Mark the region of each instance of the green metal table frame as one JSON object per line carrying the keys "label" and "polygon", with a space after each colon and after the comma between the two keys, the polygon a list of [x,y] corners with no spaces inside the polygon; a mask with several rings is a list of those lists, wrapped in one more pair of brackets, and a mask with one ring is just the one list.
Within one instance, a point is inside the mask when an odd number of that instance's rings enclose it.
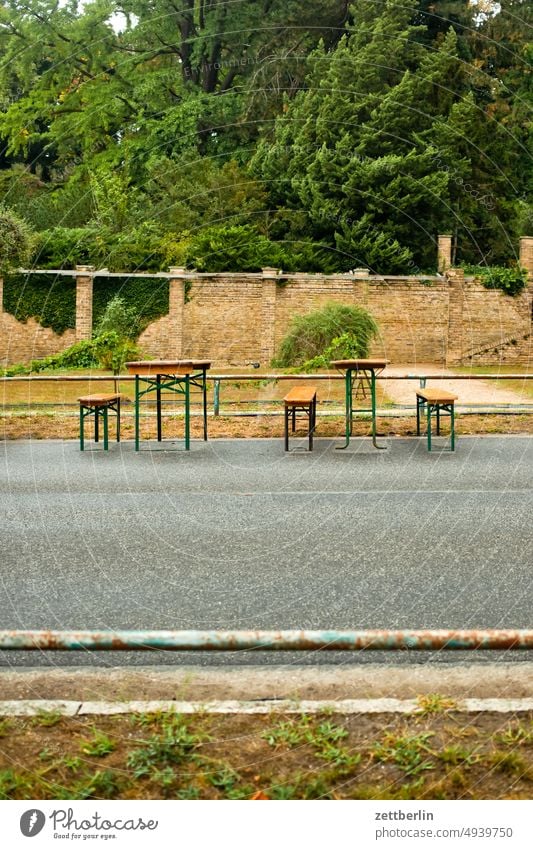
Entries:
{"label": "green metal table frame", "polygon": [[[155,375],[149,375],[135,374],[135,450],[140,451],[140,400],[151,393],[155,393],[157,410],[157,441],[162,442],[161,399],[161,391],[169,391],[184,396],[185,408],[185,432],[184,436],[185,450],[190,450],[190,374],[182,374],[178,375],[159,373]],[[141,384],[146,384],[146,388],[141,389]]]}
{"label": "green metal table frame", "polygon": [[[376,376],[383,371],[388,361],[373,361],[357,360],[347,361],[332,361],[331,365],[345,373],[345,419],[346,423],[345,430],[345,445],[337,446],[337,450],[344,450],[349,446],[353,428],[353,412],[370,412],[372,417],[372,442],[375,448],[381,450],[386,449],[387,446],[378,445],[376,438],[377,434],[376,417]],[[361,387],[364,397],[366,397],[365,382],[370,391],[371,408],[354,408],[354,401]]]}
{"label": "green metal table frame", "polygon": [[436,435],[440,435],[440,417],[442,413],[450,416],[451,427],[450,430],[450,451],[455,451],[455,414],[454,401],[447,402],[430,402],[421,396],[417,394],[417,435],[421,436],[421,414],[424,415],[424,407],[427,426],[427,443],[428,451],[432,451],[432,440],[431,419],[434,412],[436,415]]}

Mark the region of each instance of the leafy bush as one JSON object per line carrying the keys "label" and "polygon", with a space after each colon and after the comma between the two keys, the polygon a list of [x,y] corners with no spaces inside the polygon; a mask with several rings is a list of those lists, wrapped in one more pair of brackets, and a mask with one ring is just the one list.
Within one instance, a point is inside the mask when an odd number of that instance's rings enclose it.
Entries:
{"label": "leafy bush", "polygon": [[28,262],[32,248],[32,235],[29,227],[24,220],[6,208],[0,208],[0,272],[4,272],[17,267],[23,266]]}
{"label": "leafy bush", "polygon": [[301,366],[318,357],[324,357],[324,366],[328,365],[327,356],[336,359],[368,356],[370,344],[377,332],[377,324],[369,313],[361,307],[344,305],[330,302],[323,309],[293,318],[290,328],[281,345],[279,353],[272,364],[280,367]]}
{"label": "leafy bush", "polygon": [[527,284],[527,271],[519,267],[511,267],[495,266],[489,267],[465,266],[465,272],[474,275],[480,279],[484,287],[490,289],[499,289],[511,296],[517,295],[524,289]]}
{"label": "leafy bush", "polygon": [[56,227],[49,230],[42,231],[37,238],[34,262],[37,267],[49,269],[73,269],[78,264],[88,264],[94,262],[98,248],[98,234],[95,230],[88,228],[76,228]]}
{"label": "leafy bush", "polygon": [[99,365],[106,370],[110,370],[116,375],[122,371],[126,362],[139,356],[140,352],[138,346],[130,339],[122,337],[115,331],[109,330],[94,338],[94,346]]}
{"label": "leafy bush", "polygon": [[271,242],[249,225],[211,227],[192,237],[187,254],[187,264],[205,272],[242,271],[257,271],[266,266],[281,267],[283,250],[277,243]]}
{"label": "leafy bush", "polygon": [[31,361],[29,364],[16,364],[5,369],[3,373],[4,376],[13,376],[24,374],[36,373],[64,368],[91,368],[99,366],[94,340],[84,340],[74,344],[60,353],[36,360]]}
{"label": "leafy bush", "polygon": [[127,306],[124,298],[116,294],[107,304],[105,309],[95,329],[95,334],[97,337],[110,332],[115,332],[120,338],[129,339],[135,339],[139,332],[139,317],[136,308]]}

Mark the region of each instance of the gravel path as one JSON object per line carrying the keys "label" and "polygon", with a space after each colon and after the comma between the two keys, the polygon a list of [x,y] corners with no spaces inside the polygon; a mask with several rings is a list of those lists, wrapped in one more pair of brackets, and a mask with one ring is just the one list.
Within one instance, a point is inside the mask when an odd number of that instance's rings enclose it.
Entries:
{"label": "gravel path", "polygon": [[[520,393],[518,381],[516,391],[501,388],[487,381],[466,379],[462,380],[428,380],[428,384],[452,392],[458,396],[458,403],[464,405],[478,405],[482,406],[491,405],[523,404],[532,401],[525,393]],[[419,385],[419,379],[411,380],[385,380],[382,385],[389,398],[397,404],[413,406],[415,402],[415,392]],[[421,364],[416,366],[408,365],[402,365],[388,366],[385,375],[400,375],[411,374],[431,376],[437,374],[457,374],[452,370],[430,364]],[[522,370],[517,368],[518,373]]]}

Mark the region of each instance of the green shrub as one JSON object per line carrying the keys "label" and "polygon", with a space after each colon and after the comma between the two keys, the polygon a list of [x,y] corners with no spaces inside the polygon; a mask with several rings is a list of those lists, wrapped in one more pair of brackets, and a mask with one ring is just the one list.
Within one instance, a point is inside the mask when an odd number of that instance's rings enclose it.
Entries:
{"label": "green shrub", "polygon": [[11,211],[5,208],[0,208],[0,272],[4,273],[12,269],[26,265],[31,254],[32,246],[32,235],[29,227],[24,220]]}
{"label": "green shrub", "polygon": [[34,265],[41,268],[52,269],[73,269],[77,264],[93,264],[96,260],[98,250],[99,236],[96,230],[88,228],[76,228],[57,227],[38,233],[34,257]]}
{"label": "green shrub", "polygon": [[139,349],[135,343],[130,339],[122,337],[115,331],[109,330],[94,338],[94,346],[98,362],[101,368],[112,371],[115,375],[120,374],[128,360],[136,359],[140,353]]}
{"label": "green shrub", "polygon": [[279,244],[270,241],[249,225],[235,225],[210,227],[192,237],[186,256],[188,265],[204,272],[244,271],[253,272],[267,266],[280,267],[282,263],[282,250]]}
{"label": "green shrub", "polygon": [[69,347],[62,352],[48,357],[32,361],[28,364],[16,364],[4,370],[3,375],[8,377],[23,374],[37,373],[59,369],[95,368],[99,363],[94,340],[82,340]]}
{"label": "green shrub", "polygon": [[491,267],[465,266],[464,271],[469,274],[473,274],[481,280],[483,286],[488,289],[499,289],[512,297],[522,292],[527,284],[527,270],[516,266],[514,267],[493,266]]}
{"label": "green shrub", "polygon": [[[344,305],[330,302],[323,309],[293,318],[290,328],[281,345],[279,353],[272,364],[280,367],[301,366],[318,357],[330,357],[336,359],[355,357],[367,357],[371,341],[377,333],[377,324],[369,313],[361,307]],[[329,363],[324,360],[324,366]]]}
{"label": "green shrub", "polygon": [[135,339],[139,332],[139,316],[135,307],[128,307],[123,296],[115,295],[107,304],[105,309],[95,329],[95,334],[97,337],[110,332],[115,332],[119,338],[128,339]]}

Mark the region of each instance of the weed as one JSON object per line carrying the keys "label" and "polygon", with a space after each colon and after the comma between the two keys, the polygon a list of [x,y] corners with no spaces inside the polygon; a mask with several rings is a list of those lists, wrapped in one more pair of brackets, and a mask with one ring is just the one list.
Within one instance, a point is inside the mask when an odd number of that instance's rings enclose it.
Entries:
{"label": "weed", "polygon": [[292,800],[296,798],[296,789],[295,785],[278,784],[270,786],[269,793],[272,800]]}
{"label": "weed", "polygon": [[90,798],[112,799],[117,797],[119,793],[119,787],[116,775],[112,770],[107,769],[102,771],[99,770],[87,779],[74,786],[71,798],[83,799]]}
{"label": "weed", "polygon": [[39,760],[44,761],[52,760],[54,757],[54,752],[48,748],[46,746],[44,749],[40,751],[38,755],[39,759]]}
{"label": "weed", "polygon": [[515,752],[509,752],[498,750],[494,750],[488,758],[488,762],[491,767],[503,772],[508,772],[522,775],[529,778],[530,771],[526,762],[522,756]]}
{"label": "weed", "polygon": [[200,793],[198,789],[199,788],[191,787],[179,789],[176,794],[176,798],[182,800],[194,800],[199,799]]}
{"label": "weed", "polygon": [[221,792],[225,798],[233,800],[248,799],[255,792],[253,787],[246,785],[240,785],[241,778],[237,772],[227,765],[223,765],[222,767],[206,775],[207,781]]}
{"label": "weed", "polygon": [[0,771],[0,800],[34,798],[33,792],[28,792],[32,790],[31,784],[26,777],[15,771],[10,768]]}
{"label": "weed", "polygon": [[396,737],[391,734],[386,734],[383,743],[375,743],[372,749],[372,755],[375,760],[383,762],[392,762],[407,775],[416,775],[423,771],[435,768],[433,762],[423,758],[422,753],[434,754],[427,745],[427,740],[433,735],[429,732],[420,735],[408,737]]}
{"label": "weed", "polygon": [[111,753],[116,747],[115,742],[109,738],[106,734],[95,728],[93,730],[92,738],[87,740],[83,740],[80,745],[81,752],[86,755],[99,757],[103,757]]}
{"label": "weed", "polygon": [[469,766],[470,766],[480,761],[480,756],[475,754],[469,750],[457,745],[453,745],[446,747],[436,755],[444,762],[455,766],[459,764]]}
{"label": "weed", "polygon": [[78,756],[65,755],[63,758],[63,764],[65,768],[71,771],[76,771],[80,769],[82,765],[82,761]]}
{"label": "weed", "polygon": [[493,739],[497,742],[514,746],[522,744],[528,744],[533,742],[533,729],[527,729],[518,723],[517,725],[510,725],[505,729],[495,734]]}
{"label": "weed", "polygon": [[417,700],[418,708],[416,712],[419,716],[446,712],[457,708],[457,703],[452,699],[437,693],[431,693],[433,694],[418,695]]}
{"label": "weed", "polygon": [[12,729],[13,724],[10,719],[5,718],[0,720],[0,738],[4,738],[8,736]]}
{"label": "weed", "polygon": [[182,717],[173,715],[163,717],[161,733],[152,735],[145,743],[144,747],[136,749],[129,753],[127,760],[127,766],[133,769],[135,778],[139,778],[150,774],[157,765],[170,765],[180,763],[188,757],[193,751],[197,749],[205,737],[190,732]]}
{"label": "weed", "polygon": [[51,711],[39,711],[32,721],[34,725],[37,725],[43,727],[52,727],[58,724],[63,718],[63,716],[59,710],[53,710]]}

